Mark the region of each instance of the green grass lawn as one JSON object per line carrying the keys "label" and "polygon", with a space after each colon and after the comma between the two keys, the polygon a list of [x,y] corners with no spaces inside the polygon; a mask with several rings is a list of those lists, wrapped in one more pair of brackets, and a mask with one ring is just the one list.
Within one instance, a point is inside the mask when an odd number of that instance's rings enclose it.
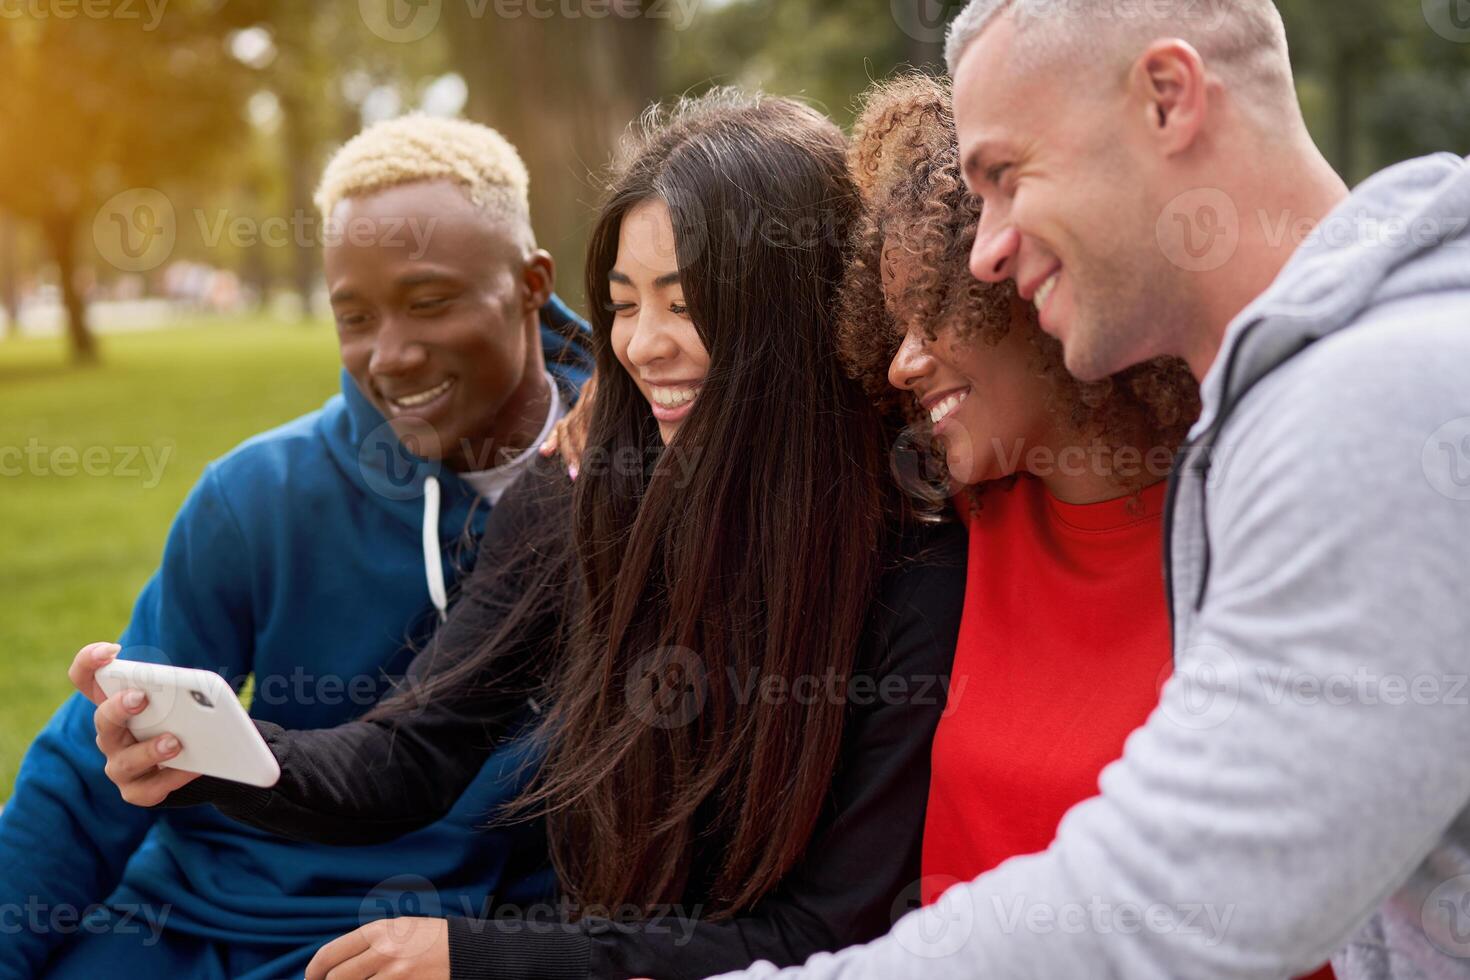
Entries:
{"label": "green grass lawn", "polygon": [[24,749],[71,689],[64,672],[76,650],[87,641],[116,638],[126,623],[136,595],[157,564],[171,519],[207,463],[246,437],[317,407],[338,388],[336,338],[329,324],[280,324],[265,320],[210,320],[157,332],[102,337],[102,364],[90,368],[69,367],[60,340],[25,339],[0,342],[0,673],[0,801],[9,796]]}

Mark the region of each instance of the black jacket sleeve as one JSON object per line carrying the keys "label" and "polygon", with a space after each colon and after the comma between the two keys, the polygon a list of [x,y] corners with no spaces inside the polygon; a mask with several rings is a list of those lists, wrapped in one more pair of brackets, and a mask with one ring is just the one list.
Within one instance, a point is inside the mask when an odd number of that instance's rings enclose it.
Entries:
{"label": "black jacket sleeve", "polygon": [[508,980],[579,978],[698,978],[742,968],[762,958],[781,966],[799,964],[813,954],[868,941],[887,931],[917,893],[933,734],[942,713],[964,599],[966,535],[957,525],[944,525],[924,533],[919,556],[886,576],[870,618],[864,656],[867,674],[856,679],[848,693],[851,712],[829,803],[800,864],[748,916],[722,922],[699,921],[699,908],[677,909],[658,919],[628,924],[595,919],[564,923],[507,920],[449,920],[453,978],[492,977]]}
{"label": "black jacket sleeve", "polygon": [[[553,600],[468,683],[451,695],[422,699],[391,719],[350,722],[330,729],[291,731],[260,720],[255,722],[281,767],[281,778],[268,790],[204,776],[172,793],[159,807],[179,807],[209,803],[241,822],[292,839],[336,845],[358,845],[390,840],[442,818],[472,781],[496,745],[526,725],[553,652],[559,604]],[[448,617],[428,646],[413,659],[406,676],[408,692],[473,650],[495,631],[532,578],[548,588],[537,563],[565,561],[554,541],[569,518],[569,482],[548,464],[539,465],[509,489],[489,516],[476,563]]]}

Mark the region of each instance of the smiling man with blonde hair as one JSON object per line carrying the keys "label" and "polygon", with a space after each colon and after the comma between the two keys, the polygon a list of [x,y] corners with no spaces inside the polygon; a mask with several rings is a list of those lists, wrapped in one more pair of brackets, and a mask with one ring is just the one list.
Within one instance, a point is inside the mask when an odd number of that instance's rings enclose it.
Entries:
{"label": "smiling man with blonde hair", "polygon": [[[416,115],[378,123],[345,144],[325,168],[317,199],[328,225],[323,260],[341,358],[340,392],[319,409],[248,440],[208,466],[174,520],[157,572],[144,587],[121,639],[121,657],[216,670],[237,686],[253,679],[252,717],[296,728],[325,728],[356,717],[377,703],[442,618],[459,577],[472,568],[489,509],[528,466],[592,369],[586,325],[555,296],[552,257],[536,246],[527,203],[528,173],[514,147],[495,131],[473,122]],[[229,978],[255,980],[300,977],[318,948],[379,919],[404,912],[438,931],[437,954],[448,964],[446,917],[524,908],[556,894],[544,834],[535,823],[484,830],[486,818],[521,792],[531,772],[529,747],[511,741],[498,748],[447,815],[386,845],[327,846],[271,837],[237,824],[210,806],[167,812],[130,805],[107,779],[90,702],[78,695],[65,702],[29,748],[0,826],[0,978]],[[160,767],[149,776],[155,789],[193,775]],[[159,763],[183,750],[177,738]]]}
{"label": "smiling man with blonde hair", "polygon": [[808,980],[910,977],[988,980],[1279,978],[1310,970],[1330,954],[1342,980],[1441,980],[1470,974],[1470,358],[1470,165],[1450,153],[1399,163],[1350,192],[1311,142],[1294,95],[1284,29],[1270,0],[973,0],[953,24],[948,46],[959,146],[969,189],[984,200],[970,270],[985,282],[1014,281],[1079,377],[1094,380],[1161,354],[1184,357],[1202,383],[1204,409],[1175,470],[1166,532],[1176,668],[1154,713],[1100,779],[1100,795],[1069,810],[1049,850],[1011,860],[899,920],[887,937],[789,972]]}

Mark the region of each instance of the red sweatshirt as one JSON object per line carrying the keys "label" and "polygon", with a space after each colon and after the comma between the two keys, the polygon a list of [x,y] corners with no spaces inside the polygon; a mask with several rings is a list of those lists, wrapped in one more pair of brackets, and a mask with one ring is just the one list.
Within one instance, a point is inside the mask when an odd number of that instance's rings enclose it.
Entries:
{"label": "red sweatshirt", "polygon": [[932,903],[949,884],[974,878],[1011,857],[1047,849],[1065,811],[1097,793],[1100,770],[1121,755],[1126,737],[1146,720],[1171,669],[1171,641],[1162,574],[1162,482],[1144,490],[1141,495],[1088,505],[1065,504],[1048,495],[1040,481],[1023,475],[1010,490],[988,489],[967,519],[970,535],[966,596],[947,707],[933,743],[931,783],[923,844],[923,901]]}

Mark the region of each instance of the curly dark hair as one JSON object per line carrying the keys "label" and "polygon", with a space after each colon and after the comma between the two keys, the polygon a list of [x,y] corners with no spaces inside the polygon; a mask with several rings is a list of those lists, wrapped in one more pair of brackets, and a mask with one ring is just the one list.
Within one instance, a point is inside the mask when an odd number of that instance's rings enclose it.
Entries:
{"label": "curly dark hair", "polygon": [[[839,296],[838,348],[848,371],[890,417],[927,427],[913,399],[889,386],[887,370],[902,340],[905,322],[921,322],[930,340],[942,325],[994,347],[1012,328],[1028,330],[1038,373],[1051,382],[1053,408],[1081,437],[1100,441],[1110,451],[1132,446],[1146,453],[1160,446],[1172,453],[1182,442],[1200,409],[1198,386],[1181,358],[1154,359],[1097,382],[1081,382],[1066,371],[1061,343],[1041,330],[1033,306],[1021,304],[1029,315],[1029,326],[1014,327],[1019,300],[1013,283],[991,284],[976,280],[967,269],[982,202],[968,192],[962,178],[949,86],[931,76],[914,73],[876,84],[865,97],[849,149],[849,162],[865,202],[854,231],[848,270]],[[915,259],[913,275],[899,297],[885,297],[882,269],[885,248],[899,248]],[[941,480],[948,477],[939,460]]]}

